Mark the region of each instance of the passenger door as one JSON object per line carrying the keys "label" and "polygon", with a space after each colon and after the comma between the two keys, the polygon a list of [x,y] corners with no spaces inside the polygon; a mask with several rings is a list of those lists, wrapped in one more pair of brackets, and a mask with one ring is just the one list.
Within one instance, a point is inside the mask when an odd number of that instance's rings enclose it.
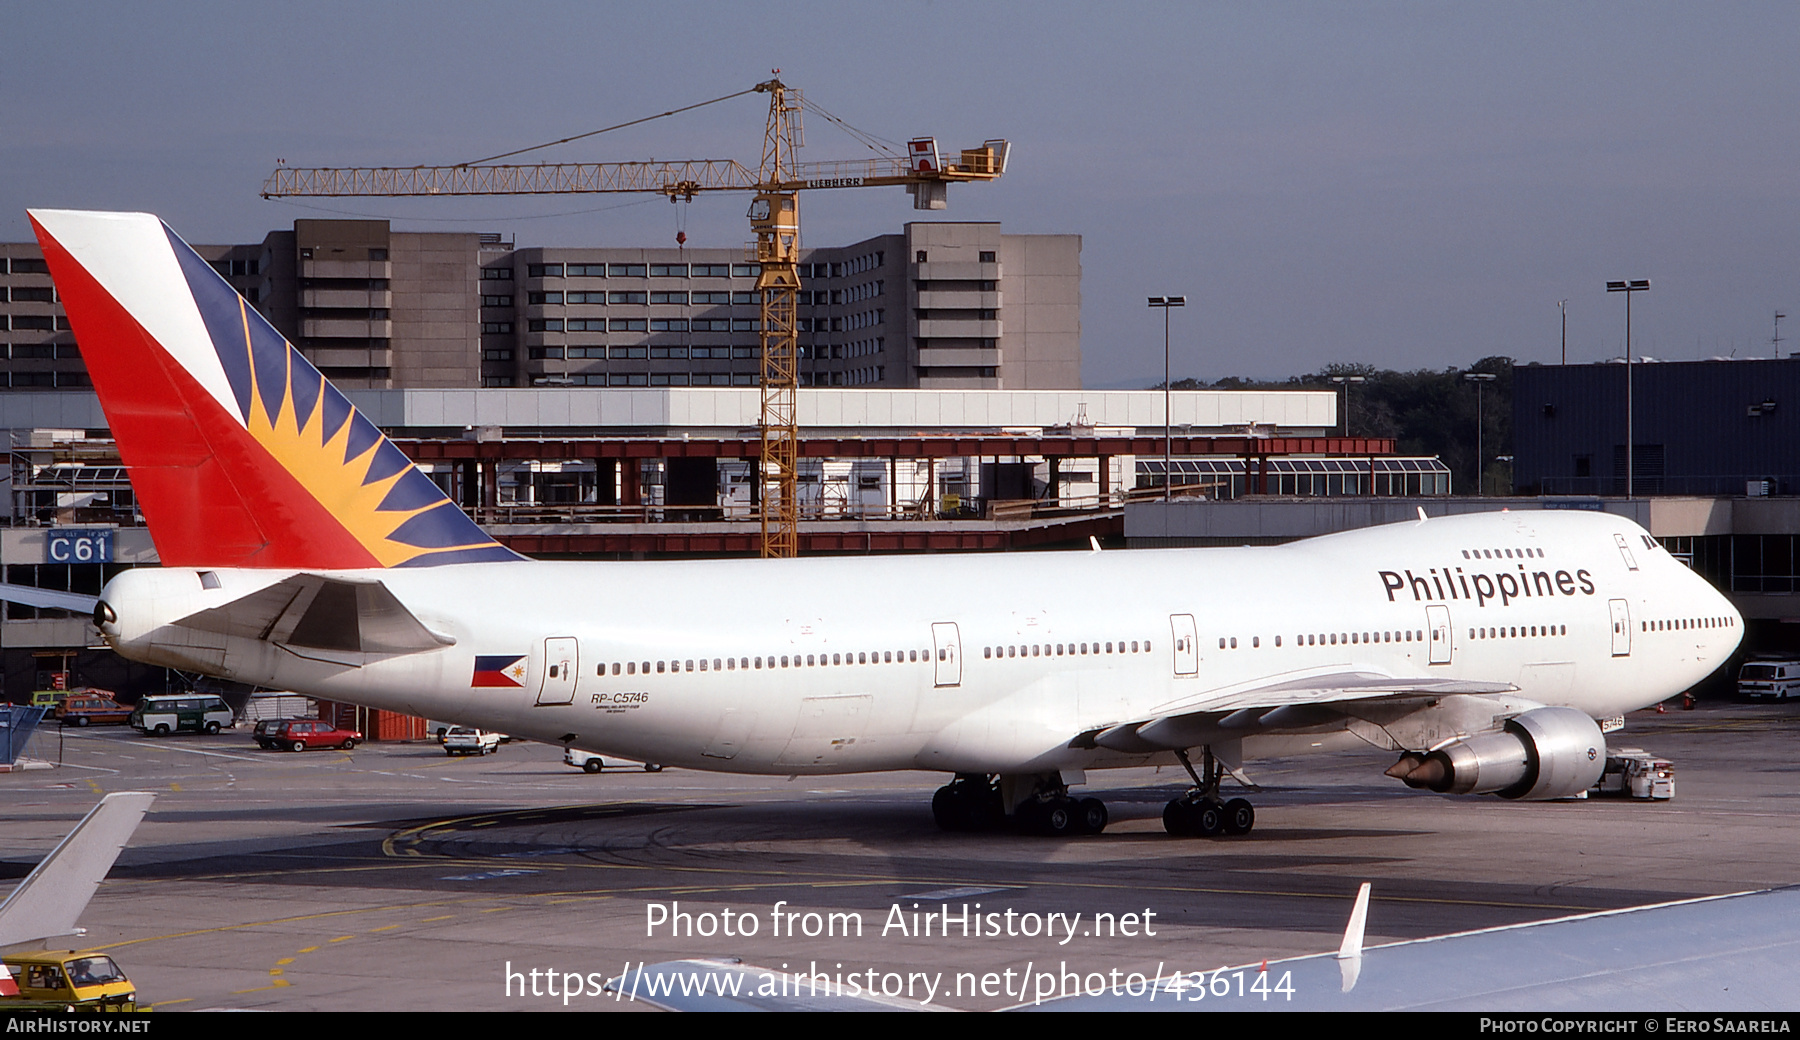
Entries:
{"label": "passenger door", "polygon": [[940,688],[960,686],[961,663],[959,630],[955,623],[932,623],[931,627],[935,654],[935,686]]}
{"label": "passenger door", "polygon": [[1453,662],[1453,640],[1450,615],[1446,605],[1428,605],[1426,609],[1428,626],[1429,656],[1429,665],[1447,665]]}
{"label": "passenger door", "polygon": [[1612,632],[1612,656],[1617,657],[1629,656],[1631,651],[1630,615],[1628,602],[1623,599],[1610,599],[1609,604]]}
{"label": "passenger door", "polygon": [[1196,676],[1198,671],[1197,632],[1195,620],[1191,614],[1176,614],[1170,616],[1172,636],[1173,672],[1177,676]]}
{"label": "passenger door", "polygon": [[552,637],[545,640],[544,666],[542,672],[542,682],[537,700],[538,706],[572,704],[575,688],[578,647],[578,640],[572,637]]}

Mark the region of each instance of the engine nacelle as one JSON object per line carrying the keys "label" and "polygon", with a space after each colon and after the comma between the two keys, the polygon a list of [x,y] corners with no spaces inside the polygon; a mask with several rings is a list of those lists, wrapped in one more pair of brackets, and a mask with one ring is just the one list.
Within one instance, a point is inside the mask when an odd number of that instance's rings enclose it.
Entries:
{"label": "engine nacelle", "polygon": [[1388,772],[1415,788],[1426,788],[1441,793],[1466,794],[1494,793],[1506,798],[1539,800],[1571,797],[1589,789],[1601,776],[1605,767],[1605,740],[1597,723],[1586,714],[1573,708],[1549,707],[1527,711],[1506,721],[1501,731],[1459,740],[1423,756],[1409,755]]}

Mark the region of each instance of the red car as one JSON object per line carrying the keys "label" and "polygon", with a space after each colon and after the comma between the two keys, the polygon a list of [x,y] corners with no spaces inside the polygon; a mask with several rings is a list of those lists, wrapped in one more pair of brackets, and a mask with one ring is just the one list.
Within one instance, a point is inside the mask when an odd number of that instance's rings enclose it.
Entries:
{"label": "red car", "polygon": [[72,692],[55,708],[55,714],[65,726],[85,727],[92,724],[127,723],[132,713],[132,709],[115,701],[109,691],[91,688]]}
{"label": "red car", "polygon": [[283,749],[299,752],[312,748],[339,748],[349,750],[364,739],[362,732],[338,728],[331,722],[314,719],[290,719],[256,738],[258,744],[265,749]]}

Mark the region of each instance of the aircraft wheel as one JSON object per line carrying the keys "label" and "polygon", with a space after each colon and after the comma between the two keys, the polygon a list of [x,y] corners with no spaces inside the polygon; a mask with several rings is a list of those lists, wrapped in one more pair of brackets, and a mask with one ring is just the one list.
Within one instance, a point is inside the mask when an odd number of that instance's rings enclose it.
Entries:
{"label": "aircraft wheel", "polygon": [[1192,837],[1197,835],[1193,814],[1193,804],[1183,798],[1175,798],[1166,804],[1163,814],[1164,830],[1173,837]]}
{"label": "aircraft wheel", "polygon": [[967,829],[966,813],[960,793],[951,785],[945,785],[935,792],[932,801],[933,818],[941,830],[949,832],[961,831]]}
{"label": "aircraft wheel", "polygon": [[604,765],[603,760],[599,758],[590,758],[585,761],[582,767],[585,773],[593,774],[601,772]]}
{"label": "aircraft wheel", "polygon": [[645,772],[652,773],[661,773],[664,769],[664,765],[657,763],[646,763],[643,768]]}
{"label": "aircraft wheel", "polygon": [[1230,835],[1247,835],[1253,828],[1255,820],[1254,808],[1247,799],[1233,798],[1223,806],[1225,832]]}
{"label": "aircraft wheel", "polygon": [[1197,803],[1191,810],[1195,835],[1203,837],[1216,837],[1225,830],[1225,813],[1223,807],[1215,802],[1208,800]]}
{"label": "aircraft wheel", "polygon": [[1109,815],[1104,803],[1097,798],[1089,797],[1080,800],[1076,805],[1076,813],[1081,832],[1088,834],[1100,834],[1109,822]]}

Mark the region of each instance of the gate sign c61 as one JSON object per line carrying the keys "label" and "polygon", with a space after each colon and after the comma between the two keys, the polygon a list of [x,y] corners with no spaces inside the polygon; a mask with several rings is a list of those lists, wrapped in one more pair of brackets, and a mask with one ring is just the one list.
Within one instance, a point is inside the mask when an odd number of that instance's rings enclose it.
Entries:
{"label": "gate sign c61", "polygon": [[60,529],[47,532],[45,561],[49,563],[113,563],[113,529]]}

